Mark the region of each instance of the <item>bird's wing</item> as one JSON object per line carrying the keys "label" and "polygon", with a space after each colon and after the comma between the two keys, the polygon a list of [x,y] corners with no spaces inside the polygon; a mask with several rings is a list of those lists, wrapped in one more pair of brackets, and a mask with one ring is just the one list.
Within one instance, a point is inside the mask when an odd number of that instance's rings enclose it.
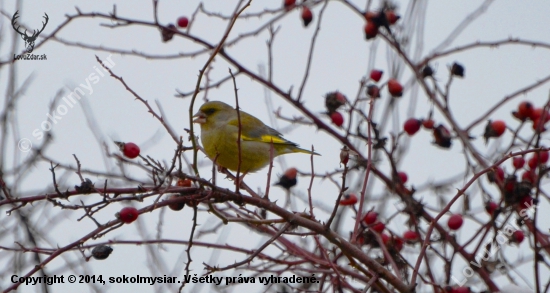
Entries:
{"label": "bird's wing", "polygon": [[[287,140],[283,138],[281,133],[274,129],[265,125],[262,121],[251,115],[245,112],[240,111],[241,125],[241,138],[246,141],[254,141],[261,142],[278,144],[291,145],[296,146],[296,144]],[[239,123],[238,118],[236,117],[228,121],[227,125],[233,127],[238,131]]]}

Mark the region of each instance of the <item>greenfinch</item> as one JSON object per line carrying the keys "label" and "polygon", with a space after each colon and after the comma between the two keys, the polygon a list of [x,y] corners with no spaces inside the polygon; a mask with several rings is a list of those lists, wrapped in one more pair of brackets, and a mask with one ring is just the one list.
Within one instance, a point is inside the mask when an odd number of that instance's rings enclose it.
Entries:
{"label": "greenfinch", "polygon": [[[194,116],[193,123],[199,123],[201,128],[201,139],[206,155],[220,166],[233,171],[239,170],[239,147],[237,143],[237,139],[239,131],[239,124],[237,110],[225,103],[218,101],[211,101],[202,105],[199,110]],[[316,155],[320,154],[299,148],[297,144],[283,138],[281,133],[267,126],[257,118],[243,111],[239,111],[241,123],[241,136],[240,141],[241,157],[240,172],[244,174],[257,171],[269,164],[270,160],[270,150],[273,145],[273,157],[291,153],[303,153]]]}

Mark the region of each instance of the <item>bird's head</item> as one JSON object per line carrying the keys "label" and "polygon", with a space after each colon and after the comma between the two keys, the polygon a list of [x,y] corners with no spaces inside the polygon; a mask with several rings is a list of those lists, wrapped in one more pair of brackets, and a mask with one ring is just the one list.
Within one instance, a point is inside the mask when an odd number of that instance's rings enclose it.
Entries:
{"label": "bird's head", "polygon": [[229,105],[219,101],[212,101],[206,103],[202,105],[197,113],[192,117],[196,117],[192,122],[201,124],[201,127],[206,126],[211,126],[219,123],[223,123],[233,117],[233,113],[235,110]]}

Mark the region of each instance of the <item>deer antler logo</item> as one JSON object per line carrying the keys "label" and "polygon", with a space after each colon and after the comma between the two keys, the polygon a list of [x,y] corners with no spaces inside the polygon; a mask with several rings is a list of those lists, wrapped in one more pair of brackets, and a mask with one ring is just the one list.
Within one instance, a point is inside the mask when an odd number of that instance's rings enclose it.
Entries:
{"label": "deer antler logo", "polygon": [[32,53],[32,52],[34,48],[34,44],[36,39],[42,31],[43,31],[47,24],[49,19],[48,14],[44,13],[45,22],[43,22],[43,26],[42,29],[38,30],[33,30],[33,34],[30,36],[27,35],[27,31],[26,28],[24,33],[19,30],[20,26],[16,26],[16,19],[19,18],[18,13],[18,11],[16,11],[12,18],[12,25],[15,31],[20,34],[22,39],[25,41],[26,49],[27,53]]}

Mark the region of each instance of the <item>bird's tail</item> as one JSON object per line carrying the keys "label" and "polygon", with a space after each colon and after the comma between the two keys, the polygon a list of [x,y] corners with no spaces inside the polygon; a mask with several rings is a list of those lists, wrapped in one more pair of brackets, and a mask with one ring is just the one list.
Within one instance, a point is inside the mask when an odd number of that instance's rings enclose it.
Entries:
{"label": "bird's tail", "polygon": [[304,153],[309,154],[321,156],[319,153],[311,151],[297,147],[295,147],[294,152]]}

